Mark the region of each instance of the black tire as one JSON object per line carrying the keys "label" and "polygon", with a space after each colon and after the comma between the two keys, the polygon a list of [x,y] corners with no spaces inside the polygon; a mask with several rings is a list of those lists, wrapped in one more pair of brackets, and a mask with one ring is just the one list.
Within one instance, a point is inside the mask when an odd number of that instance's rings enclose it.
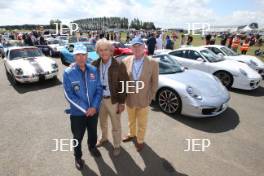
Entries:
{"label": "black tire", "polygon": [[20,84],[15,78],[14,74],[10,71],[10,74],[9,75],[11,80],[14,85],[19,85]]}
{"label": "black tire", "polygon": [[160,90],[159,90],[157,94],[157,102],[159,106],[162,111],[168,114],[179,114],[181,113],[182,105],[181,99],[177,92],[176,91],[169,88],[164,88]]}
{"label": "black tire", "polygon": [[4,63],[5,71],[8,78],[10,76],[9,72],[8,72],[5,64]]}
{"label": "black tire", "polygon": [[55,57],[55,54],[50,48],[49,53],[50,58],[51,57]]}
{"label": "black tire", "polygon": [[229,73],[225,71],[219,71],[213,74],[215,75],[215,76],[219,78],[219,79],[226,88],[229,89],[232,87],[233,83],[233,78],[232,74]]}

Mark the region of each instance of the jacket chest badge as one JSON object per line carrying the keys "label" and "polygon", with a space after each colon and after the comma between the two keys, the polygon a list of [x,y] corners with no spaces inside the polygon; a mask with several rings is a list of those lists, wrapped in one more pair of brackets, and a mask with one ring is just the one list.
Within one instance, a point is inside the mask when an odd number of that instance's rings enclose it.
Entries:
{"label": "jacket chest badge", "polygon": [[76,92],[80,90],[80,86],[77,84],[75,85],[73,86],[75,87],[73,87]]}
{"label": "jacket chest badge", "polygon": [[91,80],[95,80],[95,75],[92,73],[90,73],[90,78]]}

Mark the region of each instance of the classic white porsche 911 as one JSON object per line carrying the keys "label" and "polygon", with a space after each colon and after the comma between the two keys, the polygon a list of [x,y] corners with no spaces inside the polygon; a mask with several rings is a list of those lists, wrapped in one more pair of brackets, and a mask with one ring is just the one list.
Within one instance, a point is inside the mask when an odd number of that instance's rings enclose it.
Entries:
{"label": "classic white porsche 911", "polygon": [[53,60],[43,55],[43,53],[36,47],[28,46],[24,46],[26,47],[12,47],[7,49],[4,60],[5,69],[7,74],[15,84],[20,83],[29,83],[36,82],[40,80],[45,80],[49,79],[56,78],[58,73],[58,67],[57,63]]}

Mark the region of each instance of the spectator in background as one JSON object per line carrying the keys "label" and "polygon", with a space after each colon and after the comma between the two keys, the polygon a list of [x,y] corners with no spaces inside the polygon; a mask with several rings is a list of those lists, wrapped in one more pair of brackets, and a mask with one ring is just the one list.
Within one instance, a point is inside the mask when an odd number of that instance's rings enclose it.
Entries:
{"label": "spectator in background", "polygon": [[188,35],[187,42],[187,46],[191,46],[192,45],[193,37],[190,35]]}
{"label": "spectator in background", "polygon": [[217,35],[213,35],[210,40],[210,45],[214,45],[215,44],[216,36]]}
{"label": "spectator in background", "polygon": [[228,34],[224,33],[221,35],[221,39],[220,44],[224,46],[226,45],[227,39],[227,35]]}
{"label": "spectator in background", "polygon": [[248,38],[246,39],[245,40],[240,48],[241,54],[244,54],[245,55],[249,49],[250,43]]}
{"label": "spectator in background", "polygon": [[240,39],[238,35],[237,35],[233,38],[231,47],[233,51],[237,52],[237,50],[240,44]]}
{"label": "spectator in background", "polygon": [[162,34],[158,34],[156,37],[156,49],[163,49],[163,45],[162,36],[164,34],[160,33]]}
{"label": "spectator in background", "polygon": [[174,48],[174,44],[169,35],[168,36],[167,34],[166,39],[165,49],[169,49],[173,50]]}
{"label": "spectator in background", "polygon": [[234,36],[235,35],[232,35],[228,37],[228,48],[231,48]]}
{"label": "spectator in background", "polygon": [[154,52],[156,45],[156,40],[154,36],[154,33],[151,33],[150,36],[147,41],[148,54],[151,55],[155,54],[154,53]]}
{"label": "spectator in background", "polygon": [[208,45],[209,45],[211,38],[212,37],[210,33],[208,33],[205,37],[205,44]]}
{"label": "spectator in background", "polygon": [[180,46],[181,46],[185,45],[186,39],[184,34],[181,35],[181,39]]}
{"label": "spectator in background", "polygon": [[178,37],[177,38],[177,33],[175,32],[173,32],[172,36],[174,44],[175,44]]}

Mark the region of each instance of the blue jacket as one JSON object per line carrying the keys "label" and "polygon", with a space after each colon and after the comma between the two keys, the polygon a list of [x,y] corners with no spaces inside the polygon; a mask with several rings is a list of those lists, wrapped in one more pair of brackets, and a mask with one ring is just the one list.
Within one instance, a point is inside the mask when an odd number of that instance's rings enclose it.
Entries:
{"label": "blue jacket", "polygon": [[103,90],[100,79],[100,75],[99,72],[96,67],[86,64],[86,71],[84,72],[83,73],[80,68],[76,63],[76,65],[66,68],[64,72],[63,79],[64,93],[66,98],[70,104],[70,114],[74,116],[84,116],[88,108],[92,107],[96,108],[96,109],[98,113],[103,94]]}

